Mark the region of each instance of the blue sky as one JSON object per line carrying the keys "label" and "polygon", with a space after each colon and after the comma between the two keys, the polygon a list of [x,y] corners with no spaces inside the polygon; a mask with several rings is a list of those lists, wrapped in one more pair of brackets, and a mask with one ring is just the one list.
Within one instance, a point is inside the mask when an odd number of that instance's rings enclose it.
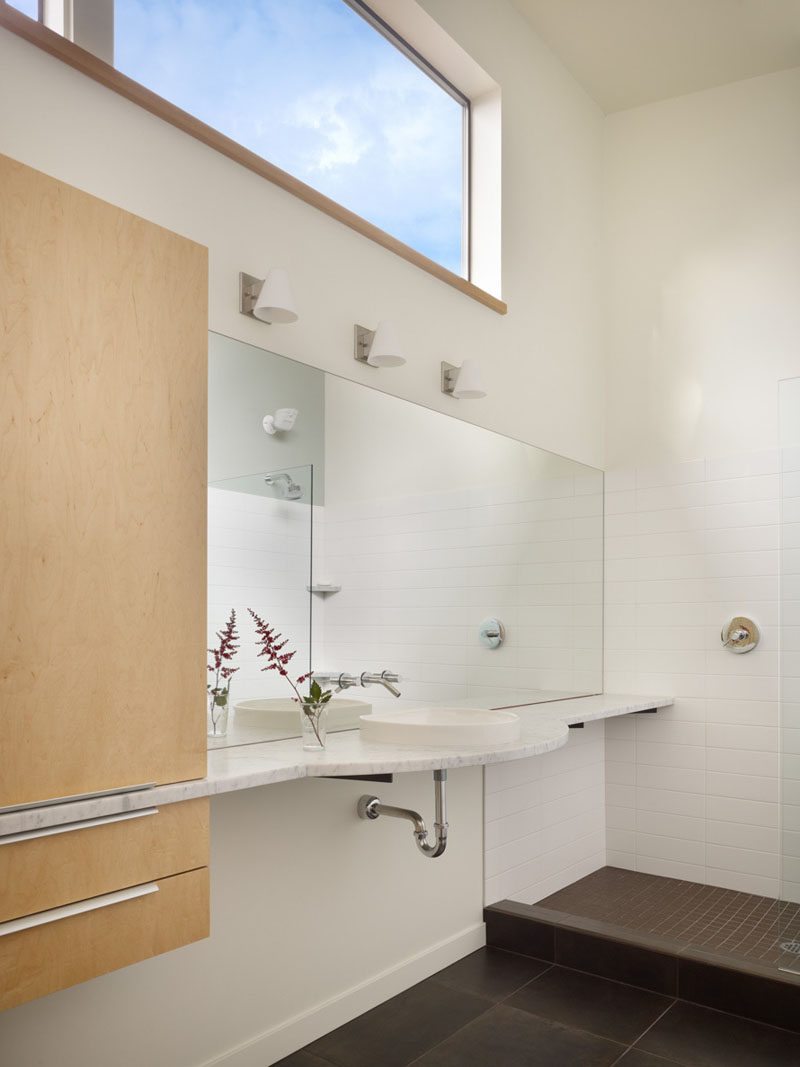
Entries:
{"label": "blue sky", "polygon": [[115,0],[115,65],[123,72],[455,272],[461,273],[461,106],[340,0],[240,0],[236,4],[207,0]]}

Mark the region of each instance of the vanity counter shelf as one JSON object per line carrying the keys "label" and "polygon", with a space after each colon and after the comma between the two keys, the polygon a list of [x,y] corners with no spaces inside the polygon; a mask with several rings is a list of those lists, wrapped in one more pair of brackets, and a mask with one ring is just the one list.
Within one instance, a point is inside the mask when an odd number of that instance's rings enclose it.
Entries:
{"label": "vanity counter shelf", "polygon": [[414,772],[455,768],[510,761],[540,755],[563,746],[568,741],[570,725],[669,707],[674,698],[661,696],[604,694],[513,708],[523,722],[520,741],[493,747],[405,747],[363,741],[359,730],[331,735],[323,753],[304,753],[297,738],[208,751],[208,777],[153,788],[68,803],[48,805],[0,814],[0,836],[128,811],[307,777]]}

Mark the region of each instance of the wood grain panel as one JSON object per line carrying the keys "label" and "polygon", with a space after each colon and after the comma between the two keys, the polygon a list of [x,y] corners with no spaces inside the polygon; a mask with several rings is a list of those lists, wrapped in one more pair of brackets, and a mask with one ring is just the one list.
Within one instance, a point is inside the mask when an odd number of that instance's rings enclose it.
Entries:
{"label": "wood grain panel", "polygon": [[507,313],[506,303],[394,237],[328,197],[126,76],[94,55],[17,11],[0,3],[0,25],[101,84],[281,188],[318,210],[371,240],[490,309],[502,315]]}
{"label": "wood grain panel", "polygon": [[203,868],[160,881],[157,893],[5,936],[0,938],[0,1011],[5,1009],[206,937],[209,933],[209,885],[208,868]]}
{"label": "wood grain panel", "polygon": [[188,801],[162,806],[157,813],[115,823],[78,829],[31,840],[0,845],[0,922],[209,865],[209,798],[197,798]]}
{"label": "wood grain panel", "polygon": [[144,782],[184,780],[205,775],[205,697],[207,249],[9,159],[0,156],[0,469],[3,473],[0,543],[4,579],[0,583],[0,807]]}

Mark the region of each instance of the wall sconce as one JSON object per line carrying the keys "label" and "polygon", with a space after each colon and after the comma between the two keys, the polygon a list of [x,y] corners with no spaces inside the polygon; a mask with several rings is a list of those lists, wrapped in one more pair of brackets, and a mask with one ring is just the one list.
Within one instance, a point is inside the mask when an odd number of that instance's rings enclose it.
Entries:
{"label": "wall sconce", "polygon": [[458,399],[473,399],[482,398],[487,395],[478,367],[474,360],[465,359],[460,368],[445,361],[441,361],[441,392]]}
{"label": "wall sconce", "polygon": [[374,367],[391,367],[403,365],[406,361],[396,329],[393,323],[387,320],[380,320],[374,332],[356,323],[354,330],[354,358],[361,363]]}
{"label": "wall sconce", "polygon": [[276,323],[285,324],[295,322],[298,317],[294,298],[287,272],[278,268],[272,268],[263,280],[243,272],[239,273],[239,309],[242,314],[255,318],[268,324]]}
{"label": "wall sconce", "polygon": [[275,415],[265,415],[262,423],[264,431],[271,436],[280,431],[285,432],[290,431],[294,426],[298,413],[298,409],[288,408],[276,409]]}

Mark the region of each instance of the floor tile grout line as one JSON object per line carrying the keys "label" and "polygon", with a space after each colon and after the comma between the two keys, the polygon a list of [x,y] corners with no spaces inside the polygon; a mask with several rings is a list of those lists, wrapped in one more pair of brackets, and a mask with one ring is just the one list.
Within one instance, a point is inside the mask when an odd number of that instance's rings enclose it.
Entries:
{"label": "floor tile grout line", "polygon": [[680,999],[675,997],[672,1002],[637,1038],[629,1047],[629,1051],[637,1047],[643,1038],[673,1009]]}
{"label": "floor tile grout line", "polygon": [[491,1003],[486,1009],[448,1035],[425,1050],[406,1063],[403,1067],[412,1067],[424,1057],[454,1037],[468,1027],[491,1012],[491,1010],[497,1006],[496,1003]]}
{"label": "floor tile grout line", "polygon": [[677,1002],[684,1004],[691,1008],[694,1008],[726,1016],[752,1025],[782,1032],[800,1038],[800,1031],[793,1030],[746,1016],[737,1014],[733,1012],[687,1000],[678,997]]}

